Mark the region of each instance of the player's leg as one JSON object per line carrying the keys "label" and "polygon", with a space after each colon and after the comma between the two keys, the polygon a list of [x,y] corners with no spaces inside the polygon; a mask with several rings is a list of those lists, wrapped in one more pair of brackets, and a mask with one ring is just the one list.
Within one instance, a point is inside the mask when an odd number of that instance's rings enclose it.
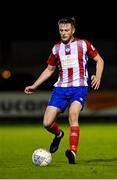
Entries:
{"label": "player's leg", "polygon": [[70,131],[70,150],[68,150],[66,151],[66,155],[69,161],[69,163],[70,163],[74,164],[75,162],[75,157],[77,152],[79,140],[79,137],[80,129],[78,121],[80,112],[81,112],[82,109],[83,111],[85,100],[86,102],[86,98],[88,93],[88,87],[76,87],[78,88],[73,88],[73,92],[72,97],[70,100],[70,105],[71,103],[69,110],[69,115]]}
{"label": "player's leg", "polygon": [[52,106],[47,106],[44,116],[43,124],[44,126],[49,132],[54,134],[55,136],[50,146],[50,152],[53,153],[56,151],[57,151],[58,148],[61,140],[64,135],[63,131],[60,129],[58,125],[55,121],[57,116],[61,111],[59,108]]}
{"label": "player's leg", "polygon": [[66,151],[66,155],[68,158],[70,164],[75,164],[75,161],[77,150],[79,139],[80,128],[79,125],[78,120],[80,112],[82,108],[82,104],[81,106],[80,102],[76,101],[74,101],[71,105],[69,109],[69,115],[70,131],[70,149]]}
{"label": "player's leg", "polygon": [[64,100],[64,89],[60,87],[56,87],[56,89],[55,87],[52,93],[52,95],[48,103],[48,106],[45,113],[44,118],[44,125],[48,131],[54,134],[55,134],[55,139],[54,137],[53,141],[50,146],[50,152],[52,153],[56,152],[59,146],[61,140],[64,135],[64,132],[60,129],[55,121],[57,116],[60,112],[64,112],[64,111],[66,108],[68,103],[67,102],[65,98]]}

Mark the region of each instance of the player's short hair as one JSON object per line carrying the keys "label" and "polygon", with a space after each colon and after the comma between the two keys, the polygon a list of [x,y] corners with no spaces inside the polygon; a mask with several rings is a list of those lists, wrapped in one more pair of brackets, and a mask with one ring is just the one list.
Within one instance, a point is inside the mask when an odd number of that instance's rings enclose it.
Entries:
{"label": "player's short hair", "polygon": [[66,24],[69,23],[73,26],[75,27],[75,25],[76,21],[74,17],[66,17],[58,20],[58,25],[62,24]]}

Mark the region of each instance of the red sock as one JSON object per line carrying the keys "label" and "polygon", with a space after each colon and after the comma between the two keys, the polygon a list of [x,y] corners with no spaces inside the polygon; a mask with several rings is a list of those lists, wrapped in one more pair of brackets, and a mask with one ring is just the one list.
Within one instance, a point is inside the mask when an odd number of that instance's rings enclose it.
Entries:
{"label": "red sock", "polygon": [[46,128],[48,131],[56,135],[59,135],[61,130],[58,126],[56,122],[55,122],[48,128]]}
{"label": "red sock", "polygon": [[77,148],[79,140],[79,136],[80,128],[79,126],[73,126],[71,127],[70,128],[70,150],[75,152],[76,153],[77,152]]}

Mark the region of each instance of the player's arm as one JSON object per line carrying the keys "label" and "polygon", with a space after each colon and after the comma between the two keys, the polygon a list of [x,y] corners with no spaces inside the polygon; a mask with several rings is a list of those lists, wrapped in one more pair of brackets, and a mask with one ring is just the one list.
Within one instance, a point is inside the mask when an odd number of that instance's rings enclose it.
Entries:
{"label": "player's arm", "polygon": [[35,84],[30,85],[32,86],[27,86],[24,90],[25,93],[29,95],[33,93],[37,88],[39,86],[45,81],[54,73],[56,66],[48,65],[47,67],[41,74],[34,83]]}
{"label": "player's arm", "polygon": [[93,59],[95,60],[96,64],[96,74],[91,76],[91,87],[95,89],[93,90],[97,90],[99,88],[100,84],[103,71],[104,67],[104,61],[100,55],[98,53]]}

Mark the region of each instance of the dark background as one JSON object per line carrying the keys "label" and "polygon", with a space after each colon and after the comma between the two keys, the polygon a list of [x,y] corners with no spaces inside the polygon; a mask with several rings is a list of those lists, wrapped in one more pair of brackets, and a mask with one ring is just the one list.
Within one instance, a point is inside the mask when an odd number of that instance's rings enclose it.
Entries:
{"label": "dark background", "polygon": [[[117,73],[116,61],[117,53],[116,18],[116,6],[114,1],[110,1],[106,2],[98,1],[87,2],[83,1],[62,1],[42,1],[44,2],[38,1],[40,2],[15,2],[12,4],[11,2],[7,2],[7,4],[1,5],[1,11],[0,46],[0,74],[1,72],[0,81],[1,91],[18,90],[23,90],[25,86],[29,84],[34,82],[34,81],[46,66],[46,62],[53,44],[59,39],[59,35],[58,31],[57,22],[59,19],[67,16],[72,17],[73,15],[76,19],[76,31],[75,36],[82,38],[87,39],[92,42],[104,59],[105,61],[105,68],[101,88],[113,90],[117,89],[116,77]],[[48,81],[41,86],[42,89],[48,88],[48,89],[52,88],[52,84],[56,81],[57,73]],[[4,70],[11,70],[11,77],[5,80],[2,76]],[[89,60],[89,72],[92,74],[94,70],[94,63]]]}
{"label": "dark background", "polygon": [[94,0],[96,1],[65,1],[67,0],[61,1],[43,1],[38,1],[40,2],[32,1],[28,2],[24,1],[24,2],[20,1],[16,2],[6,2],[8,3],[2,2],[1,5],[0,18],[1,22],[0,35],[1,39],[5,39],[3,38],[14,40],[12,39],[19,40],[56,40],[58,36],[57,35],[58,31],[57,26],[57,22],[60,18],[68,16],[72,17],[73,16],[76,18],[77,26],[76,25],[77,30],[77,34],[84,37],[111,38],[115,38],[117,29],[116,26],[116,3],[114,0],[108,1]]}

